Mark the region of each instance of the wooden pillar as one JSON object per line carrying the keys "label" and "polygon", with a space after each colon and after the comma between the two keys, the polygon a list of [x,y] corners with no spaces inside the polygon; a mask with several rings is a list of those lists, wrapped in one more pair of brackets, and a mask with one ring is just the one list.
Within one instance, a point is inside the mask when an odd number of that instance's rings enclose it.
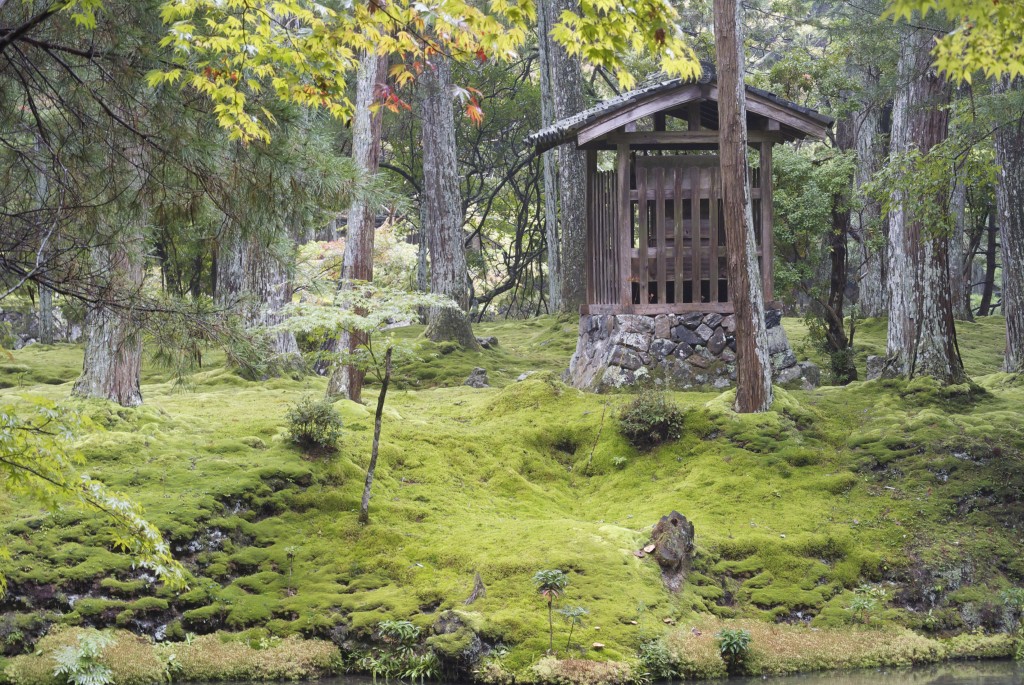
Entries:
{"label": "wooden pillar", "polygon": [[632,295],[630,282],[631,268],[631,213],[630,190],[630,152],[628,144],[618,144],[617,149],[618,200],[618,218],[616,225],[619,254],[618,283],[620,304],[627,309],[632,306]]}
{"label": "wooden pillar", "polygon": [[761,202],[761,220],[762,272],[764,299],[766,303],[774,302],[773,287],[773,209],[772,186],[772,142],[766,140],[760,144],[760,180]]}
{"label": "wooden pillar", "polygon": [[597,229],[597,222],[600,210],[596,203],[598,199],[596,169],[596,150],[588,150],[586,154],[586,192],[585,196],[586,216],[586,244],[585,251],[586,305],[599,302],[598,295],[602,286],[600,274],[601,265],[599,261],[601,257],[600,240]]}

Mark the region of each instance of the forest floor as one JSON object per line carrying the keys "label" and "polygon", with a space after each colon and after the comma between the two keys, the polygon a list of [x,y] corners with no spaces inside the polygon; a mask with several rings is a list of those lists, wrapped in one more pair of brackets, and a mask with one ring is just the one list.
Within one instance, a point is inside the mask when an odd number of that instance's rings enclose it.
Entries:
{"label": "forest floor", "polygon": [[[746,671],[762,673],[1011,654],[1019,608],[1005,602],[1005,590],[1024,584],[1024,379],[999,373],[1004,325],[996,318],[958,325],[961,352],[975,385],[942,389],[927,380],[862,382],[807,391],[781,390],[771,413],[737,417],[718,392],[669,393],[688,413],[682,439],[642,454],[618,432],[617,412],[634,396],[582,394],[557,380],[575,347],[576,321],[546,318],[478,325],[476,334],[497,336],[498,348],[471,354],[422,340],[418,326],[401,331],[421,358],[401,365],[387,403],[369,526],[355,521],[372,439],[372,409],[338,401],[346,425],[338,454],[315,458],[303,454],[287,440],[285,412],[303,396],[323,394],[321,377],[245,381],[212,357],[186,393],[158,371],[144,372],[142,408],[125,409],[103,402],[67,400],[83,354],[77,345],[29,346],[0,365],[0,405],[49,398],[79,412],[85,424],[78,444],[91,474],[140,501],[196,578],[182,595],[149,585],[127,558],[114,552],[102,518],[70,511],[49,516],[10,499],[0,501],[0,543],[7,544],[9,593],[0,603],[0,648],[9,657],[29,649],[51,624],[120,628],[182,644],[175,670],[157,658],[153,667],[181,679],[308,676],[339,665],[366,669],[381,620],[408,619],[429,635],[442,615],[459,630],[431,640],[446,666],[473,668],[486,681],[618,682],[660,673],[691,676],[723,674],[715,635],[722,627],[744,627],[753,635]],[[697,529],[693,570],[678,593],[667,591],[654,559],[636,557],[659,518],[676,509]],[[290,634],[319,651],[294,669],[217,670],[217,658],[189,657],[201,645],[241,643],[258,652],[301,650]],[[540,569],[562,569],[571,580],[557,607],[582,606],[589,613],[568,644],[568,624],[555,614],[555,659],[548,658],[548,613],[531,579]],[[7,677],[22,685],[54,681],[44,652],[7,660]],[[858,362],[884,349],[885,321],[866,321],[857,329]],[[460,384],[476,365],[487,369],[493,388],[473,389]],[[801,359],[806,332],[798,319],[783,322]],[[466,606],[478,572],[487,594]],[[118,685],[153,680],[145,675],[123,676]],[[622,664],[591,666],[569,658]],[[364,397],[372,408],[377,389],[370,387]]]}

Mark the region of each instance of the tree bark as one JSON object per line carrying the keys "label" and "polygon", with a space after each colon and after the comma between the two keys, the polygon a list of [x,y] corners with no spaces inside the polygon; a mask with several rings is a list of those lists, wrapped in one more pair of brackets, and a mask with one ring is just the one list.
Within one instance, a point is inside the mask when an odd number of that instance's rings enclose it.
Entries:
{"label": "tree bark", "polygon": [[984,272],[981,299],[979,305],[978,316],[988,316],[992,314],[992,300],[994,292],[996,271],[998,267],[997,254],[997,242],[998,228],[995,222],[995,211],[989,211],[988,220]]}
{"label": "tree bark", "polygon": [[[360,62],[353,125],[353,141],[352,158],[360,172],[367,177],[371,177],[378,172],[381,149],[382,113],[370,111],[375,99],[375,87],[386,79],[387,58],[373,54],[364,54]],[[339,288],[344,291],[353,280],[370,282],[373,277],[373,256],[376,221],[376,207],[369,203],[366,198],[357,196],[350,207],[341,278]],[[326,393],[328,398],[345,397],[356,402],[360,401],[365,371],[352,364],[336,364],[328,382]],[[365,340],[365,335],[343,331],[337,343],[337,349],[353,353]]]}
{"label": "tree bark", "polygon": [[368,512],[371,495],[371,490],[378,458],[383,409],[389,385],[392,368],[392,348],[388,347],[385,354],[384,365],[384,373],[378,398],[375,416],[374,433],[371,452],[371,457],[364,485],[364,490],[362,495],[359,522],[365,524],[369,522]]}
{"label": "tree bark", "polygon": [[772,376],[764,311],[764,303],[752,215],[747,156],[747,131],[745,105],[744,64],[742,10],[737,0],[714,0],[714,17],[719,93],[719,124],[720,158],[730,290],[736,320],[737,388],[735,410],[742,413],[766,411],[772,404]]}
{"label": "tree bark", "polygon": [[[547,150],[542,155],[545,230],[548,301],[548,311],[552,312],[561,311],[561,279],[560,250],[557,209],[558,205],[557,175],[555,150]],[[551,16],[554,3],[550,0],[545,0],[538,5],[538,18],[541,100],[541,123],[543,127],[551,125],[556,119],[555,95],[552,72],[551,53],[554,48],[549,32],[553,22]]]}
{"label": "tree bark", "polygon": [[[886,225],[882,220],[879,201],[866,197],[863,204],[853,218],[853,224],[860,246],[861,267],[859,271],[858,290],[858,309],[860,315],[870,317],[884,316],[887,308],[885,241]],[[879,139],[882,133],[882,108],[876,103],[867,103],[861,112],[854,115],[856,124],[855,145],[857,152],[857,166],[855,176],[855,187],[859,189],[871,180],[881,167],[883,152]],[[877,88],[879,78],[877,73],[870,72],[865,76],[867,88]]]}
{"label": "tree bark", "polygon": [[423,186],[420,202],[421,225],[428,241],[431,293],[448,296],[458,304],[458,308],[430,307],[426,336],[435,341],[454,341],[469,349],[479,349],[466,313],[469,303],[467,283],[468,275],[463,232],[464,217],[462,213],[456,154],[454,113],[452,103],[452,86],[450,65],[447,57],[438,54],[420,77],[421,94]]}
{"label": "tree bark", "polygon": [[[220,307],[236,308],[241,312],[247,328],[275,326],[283,321],[281,310],[292,298],[292,289],[287,266],[274,249],[273,238],[247,233],[234,225],[222,239],[217,261],[217,286],[215,299]],[[270,333],[270,348],[277,358],[277,365],[287,367],[298,365],[300,361],[299,350],[294,334],[288,331]]]}
{"label": "tree bark", "polygon": [[[47,344],[53,344],[54,338],[53,291],[44,285],[39,284],[39,312],[38,337],[40,343]],[[40,209],[45,207],[48,195],[48,179],[46,173],[40,170],[36,176],[36,194]],[[37,135],[35,149],[37,154],[41,153],[42,142]],[[46,264],[45,252],[39,256],[39,264]],[[45,234],[45,227],[40,227],[40,235]]]}
{"label": "tree bark", "polygon": [[[908,198],[896,196],[896,208],[890,215],[888,250],[889,258],[890,307],[887,349],[886,375],[911,378],[926,375],[948,384],[965,382],[966,378],[957,347],[951,297],[947,236],[938,232],[932,232],[914,215]],[[934,36],[925,30],[908,30],[902,45],[898,70],[902,87],[897,95],[893,112],[892,155],[895,161],[915,148],[923,155],[947,137],[950,88],[932,69],[930,51]],[[948,208],[948,192],[942,192],[932,200],[939,206]]]}
{"label": "tree bark", "polygon": [[[586,181],[585,152],[578,150],[571,143],[559,147],[557,181],[560,218],[558,259],[560,292],[559,310],[568,313],[578,313],[586,298],[585,255],[586,225]],[[580,11],[575,0],[542,0],[539,10],[545,17],[542,39],[544,50],[542,57],[547,59],[554,120],[560,120],[578,113],[585,108],[581,59],[569,55],[562,46],[551,39],[549,31],[564,10]]]}
{"label": "tree bark", "polygon": [[138,325],[131,313],[131,299],[136,296],[143,283],[144,265],[144,238],[138,221],[134,227],[111,236],[108,244],[95,247],[92,254],[96,270],[107,275],[111,302],[95,303],[89,307],[85,317],[86,339],[82,374],[75,383],[71,394],[82,397],[112,400],[123,406],[132,407],[142,404],[140,381],[142,353],[142,340]]}
{"label": "tree bark", "polygon": [[950,212],[954,219],[954,230],[950,237],[949,254],[950,287],[953,301],[953,312],[955,320],[972,321],[973,315],[970,305],[970,260],[967,255],[967,189],[963,179],[954,179],[950,202]]}
{"label": "tree bark", "polygon": [[[1001,125],[996,132],[995,139],[996,161],[1000,169],[996,187],[998,221],[1002,259],[1002,310],[1006,320],[1006,347],[1004,361],[1006,371],[1013,373],[1024,373],[1024,112],[1017,117]],[[1024,89],[1024,79],[1018,77],[1011,82],[1005,78],[996,85],[996,92],[1021,96]]]}

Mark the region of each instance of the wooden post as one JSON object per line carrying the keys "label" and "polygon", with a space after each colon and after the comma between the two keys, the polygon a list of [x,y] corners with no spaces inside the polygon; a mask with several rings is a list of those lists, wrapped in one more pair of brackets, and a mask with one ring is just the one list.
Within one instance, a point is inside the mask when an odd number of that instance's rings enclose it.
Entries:
{"label": "wooden post", "polygon": [[678,304],[683,303],[684,283],[684,237],[683,190],[683,167],[676,166],[672,169],[674,182],[673,204],[674,212],[674,277],[675,283],[674,302]]}
{"label": "wooden post", "polygon": [[648,292],[649,282],[649,268],[648,243],[649,237],[647,187],[647,168],[638,164],[635,170],[636,178],[638,205],[638,258],[639,300],[641,305],[650,304]]}
{"label": "wooden post", "polygon": [[618,200],[618,218],[615,228],[619,247],[618,276],[619,297],[620,303],[623,307],[628,308],[632,305],[632,296],[630,283],[631,265],[631,214],[630,191],[630,156],[628,144],[618,144],[617,149]]}
{"label": "wooden post", "polygon": [[762,271],[764,298],[766,302],[774,301],[773,290],[773,207],[772,184],[772,144],[769,140],[760,144],[761,232],[762,260]]}
{"label": "wooden post", "polygon": [[714,303],[719,302],[720,295],[719,290],[720,271],[719,266],[719,239],[720,235],[719,226],[718,199],[718,175],[713,169],[710,175],[709,204],[709,231],[710,245],[709,272],[710,284],[710,301]]}
{"label": "wooden post", "polygon": [[697,303],[701,302],[701,224],[700,201],[700,169],[696,167],[690,167],[691,187],[691,257],[692,271],[691,275],[692,289],[692,302]]}
{"label": "wooden post", "polygon": [[664,166],[657,166],[655,174],[655,208],[656,212],[655,221],[656,247],[657,251],[656,258],[656,275],[658,304],[665,304],[667,300],[666,248],[665,211],[665,187]]}
{"label": "wooden post", "polygon": [[602,285],[600,275],[602,255],[600,229],[598,224],[601,215],[600,196],[596,174],[596,150],[588,150],[586,154],[586,249],[585,254],[586,304],[596,303],[600,301],[599,295]]}

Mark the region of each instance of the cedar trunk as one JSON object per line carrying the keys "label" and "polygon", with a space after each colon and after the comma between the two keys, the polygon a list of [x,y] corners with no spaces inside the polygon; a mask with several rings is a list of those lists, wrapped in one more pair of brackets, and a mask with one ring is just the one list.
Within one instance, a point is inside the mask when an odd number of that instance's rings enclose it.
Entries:
{"label": "cedar trunk", "polygon": [[[282,308],[291,301],[292,287],[284,256],[279,254],[284,248],[275,245],[272,238],[248,233],[236,226],[230,228],[224,237],[217,258],[217,286],[215,298],[220,307],[239,309],[247,328],[276,326],[283,321]],[[278,331],[270,334],[270,348],[277,358],[276,363],[282,366],[295,366],[300,364],[300,354],[294,334],[288,331]],[[288,249],[292,246],[289,238]]]}
{"label": "cedar trunk", "polygon": [[[949,273],[948,236],[923,225],[913,214],[912,205],[896,195],[896,208],[890,215],[888,251],[889,261],[890,305],[886,375],[912,378],[923,375],[932,376],[944,383],[960,383],[966,380],[956,341]],[[893,113],[892,154],[894,161],[914,148],[925,154],[947,137],[950,88],[931,68],[930,48],[933,43],[933,34],[923,30],[909,30],[903,41],[898,68],[901,82],[906,84],[897,95]],[[948,208],[949,196],[945,191],[931,200],[939,206]]]}
{"label": "cedar trunk", "polygon": [[131,313],[131,302],[142,286],[144,269],[143,236],[140,228],[134,227],[124,232],[117,234],[107,244],[93,248],[92,255],[97,272],[106,274],[110,286],[107,290],[112,298],[111,302],[100,302],[90,305],[85,317],[86,339],[82,374],[75,383],[72,393],[81,397],[107,399],[127,407],[142,405],[140,378],[142,354],[142,340],[138,325]]}
{"label": "cedar trunk", "polygon": [[[558,192],[558,206],[560,214],[558,260],[560,292],[559,301],[560,311],[577,313],[586,300],[585,252],[586,230],[586,155],[571,144],[566,144],[559,147],[557,180]],[[554,120],[564,120],[585,109],[582,69],[580,59],[569,55],[563,47],[550,38],[550,29],[558,20],[563,11],[580,12],[576,0],[542,0],[539,11],[544,17],[541,40],[544,45],[542,59],[546,59]]]}
{"label": "cedar trunk", "polygon": [[[378,172],[381,149],[382,111],[373,112],[371,108],[375,100],[375,87],[386,79],[387,58],[368,53],[363,55],[359,68],[353,127],[352,157],[358,170],[366,177],[371,177]],[[377,209],[364,197],[356,196],[350,208],[341,277],[339,289],[344,290],[353,280],[370,282],[373,277],[373,256]],[[356,402],[360,401],[365,371],[352,364],[336,364],[325,392],[328,398],[345,397]],[[365,336],[359,333],[342,332],[336,344],[338,349],[353,353],[365,340]]]}
{"label": "cedar trunk", "polygon": [[432,293],[447,296],[459,304],[458,308],[430,307],[426,336],[435,341],[451,340],[471,349],[479,348],[465,313],[469,305],[467,268],[463,232],[463,220],[456,154],[454,113],[452,103],[452,86],[450,65],[447,57],[439,55],[420,77],[422,130],[423,186],[420,201],[421,222],[428,244],[430,259],[430,284]]}
{"label": "cedar trunk", "polygon": [[[1006,321],[1005,371],[1016,373],[1024,372],[1024,112],[1019,116],[1001,125],[995,135],[996,161],[1000,168],[996,189],[1000,246],[1002,254],[1002,308]],[[1024,89],[1024,79],[1016,78],[1011,82],[1004,78],[997,86],[997,91],[1019,96]]]}
{"label": "cedar trunk", "polygon": [[737,382],[736,411],[744,413],[766,411],[772,403],[772,376],[764,312],[762,285],[757,257],[748,178],[743,46],[741,9],[738,0],[714,0],[714,16],[719,93],[720,157],[730,293],[734,308],[736,325]]}
{"label": "cedar trunk", "polygon": [[[853,217],[853,227],[860,246],[860,266],[858,280],[858,311],[861,316],[876,317],[885,315],[887,308],[885,241],[887,226],[881,219],[880,202],[867,197]],[[857,165],[855,175],[855,184],[858,189],[868,182],[880,168],[884,156],[880,138],[883,132],[881,107],[874,103],[867,103],[863,110],[853,115],[856,126],[855,145],[857,152]],[[869,72],[865,77],[865,87],[877,89],[879,77],[877,73]]]}
{"label": "cedar trunk", "polygon": [[[548,312],[556,312],[561,310],[561,273],[559,249],[557,172],[555,150],[547,150],[542,155],[546,257],[548,284]],[[555,122],[555,97],[551,60],[551,50],[555,49],[548,33],[553,22],[551,17],[553,5],[549,0],[544,0],[538,7],[538,17],[541,99],[541,122],[543,127],[549,126]]]}

